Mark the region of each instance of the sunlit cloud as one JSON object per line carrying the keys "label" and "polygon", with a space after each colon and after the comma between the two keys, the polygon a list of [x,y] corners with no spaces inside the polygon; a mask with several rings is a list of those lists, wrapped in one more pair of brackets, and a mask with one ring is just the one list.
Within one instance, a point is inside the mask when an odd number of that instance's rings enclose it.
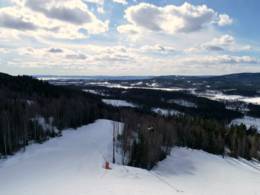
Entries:
{"label": "sunlit cloud", "polygon": [[[0,51],[1,57],[0,66],[7,70],[21,70],[28,74],[46,72],[50,74],[103,74],[130,75],[193,74],[214,74],[244,71],[259,71],[260,62],[258,56],[259,52],[257,44],[247,43],[247,40],[237,36],[232,27],[238,21],[229,13],[222,13],[207,5],[200,5],[189,3],[177,5],[167,2],[163,5],[146,1],[146,3],[140,1],[112,0],[6,0],[6,6],[0,7]],[[116,12],[111,8],[115,8]]]}

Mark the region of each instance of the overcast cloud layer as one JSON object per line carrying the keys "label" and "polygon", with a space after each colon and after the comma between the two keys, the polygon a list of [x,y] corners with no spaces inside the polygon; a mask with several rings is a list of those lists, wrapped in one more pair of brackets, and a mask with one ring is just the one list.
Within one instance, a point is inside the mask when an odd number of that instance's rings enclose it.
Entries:
{"label": "overcast cloud layer", "polygon": [[244,25],[241,21],[227,11],[222,11],[217,7],[211,7],[205,3],[195,4],[191,1],[174,4],[172,0],[157,4],[153,1],[121,0],[17,0],[3,0],[0,4],[0,71],[16,74],[51,74],[84,75],[159,75],[180,74],[184,75],[221,74],[239,72],[255,72],[260,71],[259,46],[257,40],[248,36],[240,36],[235,27]]}

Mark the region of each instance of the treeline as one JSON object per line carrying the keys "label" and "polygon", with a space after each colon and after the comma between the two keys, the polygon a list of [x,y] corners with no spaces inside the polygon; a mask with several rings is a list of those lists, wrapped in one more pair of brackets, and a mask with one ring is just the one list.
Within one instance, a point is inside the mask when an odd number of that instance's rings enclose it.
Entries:
{"label": "treeline", "polygon": [[249,110],[248,115],[255,117],[260,117],[260,105],[249,104],[248,107]]}
{"label": "treeline", "polygon": [[90,123],[99,118],[102,112],[103,105],[98,97],[93,95],[82,92],[71,88],[51,85],[46,82],[36,80],[31,77],[23,76],[15,77],[3,74],[0,74],[0,157],[12,154],[27,145],[32,141],[39,142],[41,143],[50,137],[59,136],[62,129],[73,127],[73,128]]}
{"label": "treeline", "polygon": [[129,110],[121,112],[121,119],[125,124],[124,132],[120,139],[123,147],[124,153],[129,159],[129,165],[150,169],[159,161],[166,157],[170,153],[172,146],[178,146],[187,147],[195,149],[201,149],[210,153],[226,156],[241,157],[248,159],[256,159],[260,160],[260,136],[254,128],[247,129],[244,125],[234,126],[228,127],[221,122],[213,119],[204,119],[200,117],[182,116],[174,118],[164,118],[159,116],[146,114]]}

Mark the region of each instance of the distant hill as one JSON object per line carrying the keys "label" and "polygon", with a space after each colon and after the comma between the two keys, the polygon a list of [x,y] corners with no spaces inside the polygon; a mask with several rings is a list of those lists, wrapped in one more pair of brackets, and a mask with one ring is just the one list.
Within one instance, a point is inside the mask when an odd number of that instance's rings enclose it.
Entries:
{"label": "distant hill", "polygon": [[212,75],[213,76],[202,76],[204,75],[196,76],[175,75],[157,76],[153,77],[153,79],[170,79],[168,80],[177,79],[193,79],[197,80],[204,79],[202,80],[214,79],[218,80],[225,79],[230,79],[237,80],[241,79],[252,80],[256,80],[254,79],[260,80],[260,73],[237,73],[233,74],[221,75],[216,76]]}
{"label": "distant hill", "polygon": [[140,80],[153,78],[153,76],[68,76],[50,75],[34,75],[33,77],[38,79],[41,80]]}
{"label": "distant hill", "polygon": [[155,77],[149,81],[151,82],[155,82],[163,87],[170,87],[195,88],[198,90],[218,90],[224,93],[229,94],[249,96],[255,96],[259,95],[260,91],[260,73],[239,73],[237,74],[233,74],[217,76],[178,76],[172,75]]}

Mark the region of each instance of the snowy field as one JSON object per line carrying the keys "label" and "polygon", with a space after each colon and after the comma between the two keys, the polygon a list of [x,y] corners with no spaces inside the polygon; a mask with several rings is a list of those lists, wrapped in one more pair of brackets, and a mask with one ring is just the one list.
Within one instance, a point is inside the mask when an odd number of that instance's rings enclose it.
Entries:
{"label": "snowy field", "polygon": [[102,99],[102,101],[106,104],[111,105],[115,107],[136,107],[138,106],[134,104],[126,101],[124,100],[107,99],[106,99]]}
{"label": "snowy field", "polygon": [[105,96],[107,95],[101,92],[95,91],[97,90],[87,89],[83,89],[85,90],[81,90],[88,93],[96,94],[94,95],[100,95]]}
{"label": "snowy field", "polygon": [[174,103],[179,105],[182,106],[190,108],[197,108],[197,105],[192,102],[181,99],[177,99],[175,100],[171,100],[167,101],[170,103]]}
{"label": "snowy field", "polygon": [[119,84],[115,84],[107,82],[93,82],[88,84],[102,86],[110,88],[114,88],[131,89],[150,89],[154,90],[169,91],[181,91],[185,90],[184,88],[174,87],[169,88],[163,87],[155,87],[158,85],[154,84],[156,85],[148,85],[147,87],[143,86],[138,86],[141,84],[143,84],[139,82],[131,85],[131,86]]}
{"label": "snowy field", "polygon": [[193,91],[192,93],[201,97],[204,97],[212,100],[221,101],[239,101],[244,102],[249,104],[249,103],[253,104],[260,105],[260,97],[249,97],[237,95],[228,95],[224,94],[221,92],[219,91],[209,90],[205,93],[197,93]]}
{"label": "snowy field", "polygon": [[253,97],[251,98],[250,97],[242,99],[242,101],[247,102],[245,103],[250,103],[258,105],[260,105],[260,97]]}
{"label": "snowy field", "polygon": [[0,194],[3,195],[174,195],[178,194],[189,195],[256,195],[260,194],[260,168],[259,164],[243,160],[239,160],[212,155],[201,151],[182,148],[175,148],[170,156],[159,164],[153,171],[149,171],[120,165],[113,165],[111,170],[106,170],[102,167],[105,160],[111,160],[112,146],[112,122],[107,120],[99,120],[94,123],[80,128],[77,131],[71,130],[64,131],[62,137],[52,139],[42,144],[36,144],[29,146],[25,152],[20,152],[6,160],[0,160]]}

